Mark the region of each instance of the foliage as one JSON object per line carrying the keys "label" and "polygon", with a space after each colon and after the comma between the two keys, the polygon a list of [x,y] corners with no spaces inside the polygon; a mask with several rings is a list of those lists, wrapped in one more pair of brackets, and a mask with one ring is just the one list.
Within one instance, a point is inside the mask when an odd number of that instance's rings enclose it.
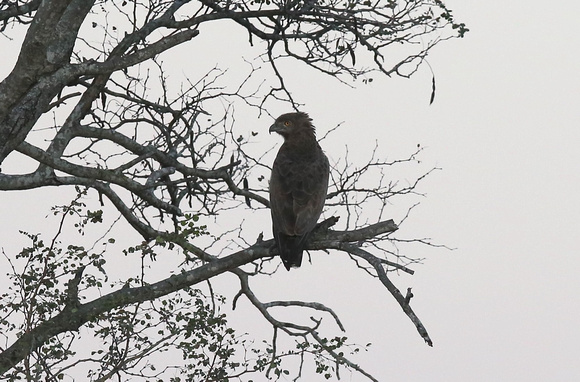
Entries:
{"label": "foliage", "polygon": [[[102,381],[113,377],[126,378],[143,377],[149,379],[179,381],[183,380],[226,381],[254,372],[265,372],[275,380],[291,372],[283,366],[282,360],[289,356],[315,355],[316,372],[329,377],[332,370],[341,363],[325,354],[345,346],[346,337],[337,337],[330,340],[322,339],[321,343],[297,342],[296,349],[276,355],[271,345],[256,346],[247,334],[240,335],[230,326],[220,308],[225,302],[225,297],[215,294],[210,286],[208,295],[198,288],[186,287],[166,297],[151,301],[110,309],[88,321],[82,330],[60,334],[51,338],[29,355],[22,363],[3,375],[3,380],[59,380],[71,377],[70,368],[85,370],[87,380]],[[22,232],[31,242],[13,260],[5,256],[12,269],[10,276],[12,284],[2,296],[0,307],[2,313],[1,332],[18,337],[85,300],[95,287],[101,295],[118,287],[125,288],[145,285],[144,274],[129,277],[122,282],[108,282],[105,249],[98,253],[89,251],[81,246],[70,245],[63,249],[57,235],[48,246],[38,235]],[[83,236],[89,214],[80,198],[86,194],[80,190],[79,194],[69,205],[55,208],[55,215],[60,217],[61,227],[67,218],[76,217],[75,227],[82,227],[78,233]],[[190,217],[180,222],[189,232],[183,238],[191,239],[204,233],[201,227],[195,227],[192,222],[197,220]],[[97,346],[89,352],[74,343],[89,337]],[[155,248],[148,247],[140,252],[142,258],[155,257]],[[180,357],[183,361],[168,365],[164,361],[168,357]],[[138,247],[126,250],[126,256],[135,253]],[[161,359],[154,354],[164,354]]]}

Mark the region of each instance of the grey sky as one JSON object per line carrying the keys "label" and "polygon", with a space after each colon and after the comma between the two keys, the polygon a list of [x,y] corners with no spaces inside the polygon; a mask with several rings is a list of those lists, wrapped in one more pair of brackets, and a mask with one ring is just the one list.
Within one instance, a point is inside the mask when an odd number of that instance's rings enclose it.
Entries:
{"label": "grey sky", "polygon": [[[366,328],[382,323],[388,330],[374,332],[375,342],[384,341],[383,352],[374,358],[385,381],[575,381],[580,374],[580,330],[577,323],[580,315],[579,280],[580,192],[580,75],[580,36],[575,29],[580,5],[572,0],[547,4],[539,1],[483,2],[448,1],[448,5],[471,30],[463,41],[454,41],[436,50],[430,59],[438,80],[437,97],[434,105],[413,101],[425,98],[426,81],[413,81],[413,94],[406,91],[398,104],[383,114],[385,119],[395,118],[400,129],[390,129],[385,141],[416,139],[428,148],[427,155],[444,170],[434,175],[426,187],[428,196],[414,216],[418,225],[439,241],[457,248],[454,252],[430,254],[411,282],[416,296],[414,305],[434,339],[435,347],[430,350],[413,337],[411,324],[400,323],[392,310]],[[397,102],[395,91],[388,94],[390,102]]]}

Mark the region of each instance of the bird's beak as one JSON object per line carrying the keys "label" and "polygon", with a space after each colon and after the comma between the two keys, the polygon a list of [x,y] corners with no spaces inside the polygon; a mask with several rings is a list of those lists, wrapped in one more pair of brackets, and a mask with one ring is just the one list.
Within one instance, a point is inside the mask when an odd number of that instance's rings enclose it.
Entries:
{"label": "bird's beak", "polygon": [[269,129],[269,133],[271,134],[273,132],[279,132],[283,129],[279,128],[281,127],[275,123],[276,124],[271,125]]}

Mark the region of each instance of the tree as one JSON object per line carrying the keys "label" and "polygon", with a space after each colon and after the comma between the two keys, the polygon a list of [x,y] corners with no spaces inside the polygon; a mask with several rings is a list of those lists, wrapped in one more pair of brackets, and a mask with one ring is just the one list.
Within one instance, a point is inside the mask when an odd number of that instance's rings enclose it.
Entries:
{"label": "tree", "polygon": [[[233,110],[246,108],[268,116],[268,104],[285,103],[297,110],[301,103],[294,99],[281,63],[288,58],[340,80],[354,78],[367,82],[373,72],[410,77],[439,42],[466,34],[466,25],[455,22],[450,10],[439,0],[407,1],[247,1],[165,1],[13,0],[0,3],[3,38],[25,34],[15,66],[0,84],[0,190],[7,191],[58,188],[73,189],[72,201],[52,208],[58,228],[48,243],[38,234],[24,233],[30,242],[18,255],[6,254],[12,285],[2,294],[0,323],[5,340],[0,357],[2,379],[55,380],[83,372],[92,380],[136,377],[178,380],[225,380],[261,372],[274,379],[288,373],[300,378],[306,357],[314,359],[316,371],[328,378],[342,366],[375,379],[347,357],[347,339],[342,335],[327,338],[321,334],[322,316],[328,316],[342,329],[341,321],[330,308],[313,301],[261,301],[250,280],[277,272],[279,264],[272,241],[260,236],[251,244],[240,215],[266,208],[268,165],[250,143],[256,131],[241,128]],[[404,159],[386,161],[373,152],[367,163],[356,167],[345,158],[334,162],[327,205],[335,215],[320,223],[308,246],[309,250],[340,251],[378,280],[393,296],[430,346],[430,337],[410,305],[410,291],[404,296],[392,283],[388,271],[413,272],[406,266],[415,260],[398,256],[395,249],[397,224],[383,216],[384,206],[396,197],[416,193],[416,186],[429,172],[407,185],[386,181],[383,170],[415,161],[419,150]],[[244,32],[256,56],[239,82],[224,81],[226,70],[215,67],[196,79],[184,78],[179,86],[169,79],[162,57],[203,37],[204,26],[222,22],[235,33]],[[232,299],[234,307],[244,296],[273,328],[272,340],[259,345],[230,328],[220,307],[226,299],[214,291],[212,284],[225,272],[236,276],[240,290]],[[108,278],[120,254],[114,244],[124,235],[128,226],[141,237],[140,242],[123,250],[124,255],[138,260],[137,268],[127,269],[120,281]],[[287,321],[272,312],[278,307],[295,307],[316,315],[310,323]],[[159,281],[151,281],[152,268],[171,255],[179,254],[180,262]],[[74,244],[69,235],[90,236],[100,224],[109,224],[95,240],[105,249]],[[184,362],[170,366],[155,358],[160,351],[180,355]],[[296,339],[294,349],[277,348],[281,335]],[[378,207],[373,217],[364,212],[368,205]],[[285,366],[291,355],[299,360],[295,367]],[[227,49],[226,42],[212,41],[216,48]],[[344,229],[333,229],[340,219]],[[212,53],[195,51],[196,56]]]}

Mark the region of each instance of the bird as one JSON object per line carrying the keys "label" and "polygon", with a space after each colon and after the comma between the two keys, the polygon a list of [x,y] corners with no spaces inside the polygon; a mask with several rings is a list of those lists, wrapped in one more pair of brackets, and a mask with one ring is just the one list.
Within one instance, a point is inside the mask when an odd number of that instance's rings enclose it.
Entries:
{"label": "bird", "polygon": [[322,212],[327,194],[330,168],[328,159],[316,140],[315,129],[308,114],[301,112],[285,113],[278,117],[269,129],[269,133],[276,132],[285,139],[273,163],[269,187],[269,194],[273,234],[279,254],[286,269],[297,268],[301,265],[304,248]]}

